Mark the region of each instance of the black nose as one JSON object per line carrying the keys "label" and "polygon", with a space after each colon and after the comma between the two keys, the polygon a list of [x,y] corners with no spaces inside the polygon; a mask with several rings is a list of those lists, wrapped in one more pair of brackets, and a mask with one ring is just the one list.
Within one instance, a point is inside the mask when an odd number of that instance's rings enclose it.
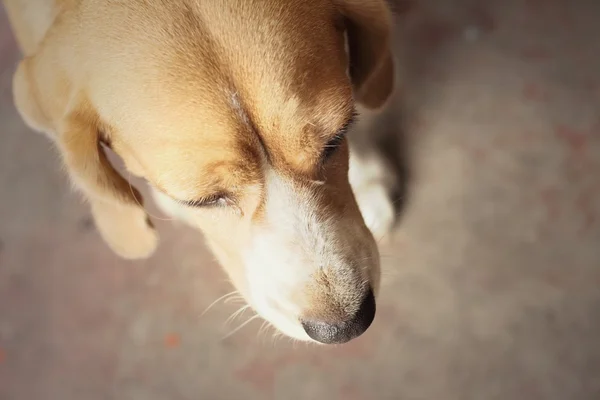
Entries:
{"label": "black nose", "polygon": [[336,323],[329,323],[321,321],[309,320],[301,322],[303,327],[310,338],[321,343],[328,344],[339,344],[347,342],[363,334],[369,327],[374,319],[376,308],[375,299],[372,290],[370,290],[362,302],[360,308],[353,317],[347,321]]}

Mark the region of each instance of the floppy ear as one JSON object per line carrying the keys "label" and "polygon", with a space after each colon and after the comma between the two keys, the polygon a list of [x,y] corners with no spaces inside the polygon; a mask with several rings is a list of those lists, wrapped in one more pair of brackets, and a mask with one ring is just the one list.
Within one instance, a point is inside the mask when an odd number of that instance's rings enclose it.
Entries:
{"label": "floppy ear", "polygon": [[116,253],[125,258],[141,258],[149,256],[156,248],[158,237],[142,205],[142,196],[111,165],[100,143],[99,122],[98,117],[85,99],[79,99],[61,109],[67,108],[67,112],[61,113],[57,121],[53,117],[52,102],[59,103],[62,96],[54,97],[58,94],[44,92],[36,83],[40,77],[36,75],[36,71],[47,70],[34,64],[38,61],[34,56],[22,61],[14,75],[13,84],[13,92],[16,106],[24,120],[32,129],[44,132],[54,139],[59,149],[70,178],[90,203],[96,225],[103,238]]}
{"label": "floppy ear", "polygon": [[349,72],[353,84],[355,97],[357,101],[367,108],[374,109],[382,107],[393,91],[394,87],[394,62],[390,47],[391,43],[391,36],[392,16],[385,0],[335,0],[341,13],[345,17],[350,59],[349,64]]}

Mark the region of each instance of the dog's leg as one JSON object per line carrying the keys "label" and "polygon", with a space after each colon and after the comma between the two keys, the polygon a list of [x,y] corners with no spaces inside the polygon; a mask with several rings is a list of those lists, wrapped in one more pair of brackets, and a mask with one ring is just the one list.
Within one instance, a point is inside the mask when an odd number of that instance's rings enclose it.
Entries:
{"label": "dog's leg", "polygon": [[392,197],[398,188],[398,177],[392,165],[385,157],[377,146],[377,141],[372,130],[375,113],[361,110],[361,115],[358,121],[349,134],[350,155],[349,174],[349,179],[355,195],[360,210],[367,226],[377,240],[384,238],[391,230],[395,221],[395,209]]}

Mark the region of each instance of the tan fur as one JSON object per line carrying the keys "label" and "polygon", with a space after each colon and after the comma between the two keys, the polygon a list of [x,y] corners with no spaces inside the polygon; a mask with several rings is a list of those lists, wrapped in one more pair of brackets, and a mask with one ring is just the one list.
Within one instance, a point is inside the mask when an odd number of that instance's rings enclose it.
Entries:
{"label": "tan fur", "polygon": [[[375,242],[363,222],[348,181],[348,150],[345,144],[324,167],[319,161],[324,146],[351,115],[355,100],[369,108],[381,107],[393,89],[393,63],[389,48],[390,15],[384,0],[104,0],[3,0],[25,56],[14,75],[14,99],[19,112],[31,128],[46,133],[56,144],[72,181],[89,202],[99,231],[113,250],[127,258],[147,257],[156,249],[158,237],[144,209],[140,194],[109,164],[102,146],[110,146],[123,160],[129,171],[146,179],[162,195],[181,202],[198,200],[216,193],[228,193],[230,205],[219,208],[194,208],[182,205],[179,213],[191,224],[202,230],[238,289],[248,287],[243,250],[249,247],[258,228],[268,223],[265,165],[299,192],[308,193],[318,221],[327,221],[329,231],[346,259],[376,255]],[[364,289],[363,281],[378,287],[378,261],[372,260],[373,271],[357,267],[356,273],[318,272],[311,283],[301,287],[298,299],[311,317],[339,315],[340,292],[352,303],[353,291]],[[347,57],[344,48],[344,31],[349,37],[351,81],[346,76]]]}

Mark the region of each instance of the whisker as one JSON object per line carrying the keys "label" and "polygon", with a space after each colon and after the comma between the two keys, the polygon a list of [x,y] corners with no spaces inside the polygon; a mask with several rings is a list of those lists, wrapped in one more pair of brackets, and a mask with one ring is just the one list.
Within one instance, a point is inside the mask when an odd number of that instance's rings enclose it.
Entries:
{"label": "whisker", "polygon": [[242,315],[249,307],[250,309],[250,305],[245,305],[243,306],[227,318],[224,324],[224,325],[228,325],[228,324],[233,322],[237,317]]}
{"label": "whisker", "polygon": [[257,337],[258,336],[262,333],[263,333],[263,331],[266,327],[268,323],[269,322],[265,320],[261,325],[257,333]]}
{"label": "whisker", "polygon": [[227,304],[231,302],[240,302],[244,304],[245,304],[245,299],[240,295],[235,295],[237,296],[233,296],[229,297],[222,302],[225,304]]}
{"label": "whisker", "polygon": [[272,345],[275,346],[276,342],[279,340],[280,341],[284,338],[288,337],[282,333],[284,332],[282,332],[277,329],[273,327],[274,328],[273,331],[272,339],[273,339]]}
{"label": "whisker", "polygon": [[270,321],[265,320],[261,325],[257,333],[257,339],[260,340],[262,339],[263,340],[262,344],[265,344],[264,339],[268,338],[267,337],[266,333],[269,328],[272,328],[272,325],[268,322]]}
{"label": "whisker", "polygon": [[201,313],[200,317],[204,316],[210,309],[216,305],[219,301],[224,300],[225,303],[231,296],[235,297],[236,294],[240,294],[237,290],[226,294],[220,297],[215,300]]}
{"label": "whisker", "polygon": [[237,332],[247,325],[252,321],[261,317],[257,314],[244,321],[240,326],[234,329],[222,338],[222,340],[224,340],[230,337]]}

